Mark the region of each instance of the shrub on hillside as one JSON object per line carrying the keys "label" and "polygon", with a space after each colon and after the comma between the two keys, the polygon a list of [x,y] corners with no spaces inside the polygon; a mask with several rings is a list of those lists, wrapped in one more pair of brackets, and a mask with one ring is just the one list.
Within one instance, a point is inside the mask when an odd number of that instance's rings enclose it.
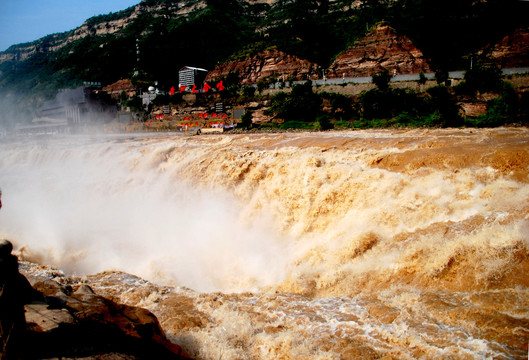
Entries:
{"label": "shrub on hillside", "polygon": [[423,97],[419,96],[411,90],[407,89],[391,89],[383,90],[376,88],[363,93],[360,96],[360,100],[362,107],[362,114],[365,119],[384,118],[392,118],[403,112],[407,112],[413,114],[424,114],[428,112],[428,106]]}
{"label": "shrub on hillside", "polygon": [[289,94],[282,92],[278,93],[272,97],[270,107],[266,112],[266,114],[275,116],[286,121],[290,121],[294,120],[299,121],[304,121],[308,122],[315,121],[316,117],[320,111],[321,97],[313,92],[312,88],[312,84],[310,81],[303,84],[295,85]]}
{"label": "shrub on hillside", "polygon": [[392,77],[387,69],[384,68],[384,69],[377,73],[372,76],[372,81],[376,86],[380,90],[384,91],[389,89],[389,83]]}
{"label": "shrub on hillside", "polygon": [[453,127],[458,127],[463,125],[463,120],[460,114],[460,108],[457,104],[456,100],[454,96],[447,87],[441,85],[428,89],[427,92],[430,97],[430,101],[434,116],[432,119],[432,126]]}
{"label": "shrub on hillside", "polygon": [[353,106],[352,98],[346,95],[338,93],[330,93],[324,92],[319,95],[323,98],[327,100],[330,107],[332,117],[337,120],[348,120],[352,118],[355,114]]}
{"label": "shrub on hillside", "polygon": [[481,93],[492,92],[500,93],[503,87],[502,73],[500,68],[492,66],[484,66],[478,65],[469,70],[465,73],[464,80],[456,88],[456,94],[475,95],[477,91]]}
{"label": "shrub on hillside", "polygon": [[252,128],[253,123],[252,118],[253,120],[253,112],[249,110],[242,115],[241,120],[241,127],[248,130]]}

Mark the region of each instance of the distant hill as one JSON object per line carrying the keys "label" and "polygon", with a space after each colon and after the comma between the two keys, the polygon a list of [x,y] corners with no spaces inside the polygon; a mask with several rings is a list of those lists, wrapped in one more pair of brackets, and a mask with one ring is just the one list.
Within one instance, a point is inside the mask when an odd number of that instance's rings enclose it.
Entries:
{"label": "distant hill", "polygon": [[16,121],[10,109],[15,109],[16,119],[31,118],[31,111],[39,103],[54,96],[59,89],[77,86],[84,81],[96,81],[107,85],[123,78],[132,78],[136,73],[136,79],[144,81],[158,81],[162,89],[176,84],[178,70],[186,64],[212,70],[218,65],[242,57],[254,56],[260,51],[273,48],[281,55],[299,59],[299,64],[315,64],[313,68],[327,68],[374,25],[383,20],[416,47],[432,69],[465,69],[469,64],[469,57],[480,52],[486,45],[495,44],[519,28],[529,28],[529,3],[515,0],[450,0],[441,2],[437,0],[251,0],[145,0],[135,6],[115,13],[93,17],[84,22],[79,28],[65,33],[49,35],[34,42],[12,46],[0,55],[0,122]]}

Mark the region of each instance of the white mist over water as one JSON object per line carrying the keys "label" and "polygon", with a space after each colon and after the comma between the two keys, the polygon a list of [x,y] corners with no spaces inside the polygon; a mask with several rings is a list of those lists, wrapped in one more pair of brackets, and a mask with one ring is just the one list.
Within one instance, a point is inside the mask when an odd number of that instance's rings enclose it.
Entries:
{"label": "white mist over water", "polygon": [[[204,360],[226,359],[333,359],[354,358],[423,359],[526,358],[529,323],[529,201],[529,130],[525,128],[497,129],[432,129],[198,136],[150,135],[56,138],[47,142],[4,142],[0,144],[0,185],[4,193],[4,207],[0,213],[0,234],[30,248],[23,253],[41,255],[41,262],[81,274],[119,268],[133,275],[111,272],[64,281],[89,284],[97,293],[126,304],[148,308],[159,318],[165,332],[194,358]],[[221,290],[212,294],[136,281],[133,274],[162,283],[173,283],[204,291]],[[41,276],[45,267],[33,266],[34,274]],[[48,270],[51,278],[59,277],[54,270]]]}
{"label": "white mist over water", "polygon": [[264,214],[258,219],[250,221],[242,211],[244,207],[231,194],[185,181],[179,176],[179,162],[174,160],[170,166],[164,165],[158,151],[143,151],[150,146],[134,139],[118,137],[113,138],[91,139],[77,137],[7,143],[2,145],[0,152],[0,185],[3,190],[4,207],[0,215],[0,236],[8,238],[19,247],[25,247],[26,255],[78,275],[91,274],[106,270],[122,270],[160,282],[189,287],[202,291],[241,291],[274,284],[282,280],[288,261],[287,243],[273,229]]}

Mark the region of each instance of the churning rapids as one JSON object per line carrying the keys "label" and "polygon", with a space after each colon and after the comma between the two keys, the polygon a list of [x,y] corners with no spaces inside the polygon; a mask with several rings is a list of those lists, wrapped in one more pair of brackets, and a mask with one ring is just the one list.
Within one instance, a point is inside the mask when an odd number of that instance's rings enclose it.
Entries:
{"label": "churning rapids", "polygon": [[197,359],[477,359],[527,359],[529,330],[529,130],[524,128],[503,128],[491,130],[392,130],[314,133],[230,135],[185,137],[174,134],[49,137],[41,139],[0,140],[0,180],[4,206],[0,214],[0,236],[11,240],[18,250],[24,272],[42,274],[64,283],[88,283],[96,292],[119,302],[148,308],[158,317],[168,337]]}

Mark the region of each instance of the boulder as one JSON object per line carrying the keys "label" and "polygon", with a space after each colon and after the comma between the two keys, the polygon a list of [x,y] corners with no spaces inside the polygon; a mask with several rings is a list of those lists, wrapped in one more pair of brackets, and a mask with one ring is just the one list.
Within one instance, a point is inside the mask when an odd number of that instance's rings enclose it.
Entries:
{"label": "boulder", "polygon": [[25,307],[28,332],[27,342],[33,344],[28,354],[28,358],[59,357],[94,359],[114,358],[135,359],[190,359],[179,346],[170,342],[166,337],[155,316],[146,309],[119,304],[95,294],[89,286],[81,285],[65,287],[48,278],[30,277],[33,287],[45,294],[46,304],[29,304]]}
{"label": "boulder", "polygon": [[51,279],[40,276],[23,276],[19,271],[18,258],[11,253],[13,246],[9,241],[4,240],[0,242],[0,360],[21,359],[63,358],[76,359],[172,359],[177,360],[190,359],[179,346],[170,342],[166,337],[157,319],[150,311],[137,307],[122,305],[98,295],[87,285],[63,286]]}

